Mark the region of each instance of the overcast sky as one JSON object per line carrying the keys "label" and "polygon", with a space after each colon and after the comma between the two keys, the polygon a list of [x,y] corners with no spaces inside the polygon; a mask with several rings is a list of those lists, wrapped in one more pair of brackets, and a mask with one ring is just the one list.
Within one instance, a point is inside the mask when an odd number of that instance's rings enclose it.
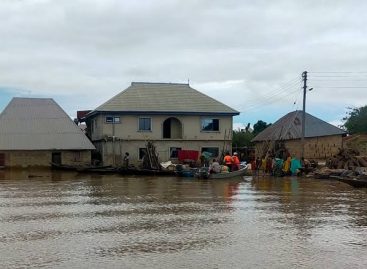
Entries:
{"label": "overcast sky", "polygon": [[75,116],[77,110],[93,109],[129,86],[132,81],[189,83],[192,87],[242,112],[234,120],[237,126],[244,126],[247,122],[254,123],[258,120],[273,122],[286,113],[296,109],[302,109],[301,73],[306,70],[310,72],[308,83],[313,90],[307,93],[307,111],[323,120],[337,124],[346,112],[346,107],[367,105],[367,1],[333,1],[290,0],[286,1],[176,0],[142,0],[136,1],[110,0],[0,0],[0,111],[14,96],[31,97],[53,97],[71,116]]}

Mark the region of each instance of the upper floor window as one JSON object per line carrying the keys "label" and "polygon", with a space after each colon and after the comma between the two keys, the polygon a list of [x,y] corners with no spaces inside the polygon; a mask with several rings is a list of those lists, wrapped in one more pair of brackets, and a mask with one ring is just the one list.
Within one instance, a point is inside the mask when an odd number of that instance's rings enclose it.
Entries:
{"label": "upper floor window", "polygon": [[118,116],[106,116],[105,118],[105,122],[108,123],[115,124],[119,124],[120,122],[120,117]]}
{"label": "upper floor window", "polygon": [[96,124],[96,123],[95,119],[94,119],[90,121],[90,132],[93,133],[95,132]]}
{"label": "upper floor window", "polygon": [[142,117],[140,118],[139,119],[139,131],[151,131],[151,118]]}
{"label": "upper floor window", "polygon": [[201,120],[201,130],[204,131],[219,131],[219,119],[208,118],[204,118],[202,119]]}

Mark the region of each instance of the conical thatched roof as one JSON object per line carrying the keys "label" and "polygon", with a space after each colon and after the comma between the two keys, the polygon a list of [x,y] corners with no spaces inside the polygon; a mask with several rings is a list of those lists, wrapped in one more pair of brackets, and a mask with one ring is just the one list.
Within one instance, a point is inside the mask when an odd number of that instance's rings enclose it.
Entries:
{"label": "conical thatched roof", "polygon": [[[254,142],[263,141],[286,140],[296,139],[300,139],[302,135],[302,111],[296,111],[288,113],[273,124],[257,135],[252,141]],[[342,135],[346,132],[326,122],[307,113],[306,112],[305,119],[305,137],[316,137],[336,135]]]}

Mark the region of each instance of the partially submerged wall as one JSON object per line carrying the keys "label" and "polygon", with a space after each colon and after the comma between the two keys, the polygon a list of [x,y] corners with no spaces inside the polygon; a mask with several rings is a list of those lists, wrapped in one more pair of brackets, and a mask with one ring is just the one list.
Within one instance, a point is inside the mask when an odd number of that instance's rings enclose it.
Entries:
{"label": "partially submerged wall", "polygon": [[61,163],[71,165],[89,165],[91,161],[91,151],[87,150],[83,151],[45,151],[42,150],[38,151],[0,151],[4,159],[4,167],[27,167],[31,166],[50,167],[52,159],[52,153],[61,152]]}
{"label": "partially submerged wall", "polygon": [[[339,149],[343,147],[343,141],[342,136],[338,135],[333,136],[329,136],[309,138],[305,138],[304,157],[307,159],[326,159],[335,155],[339,152]],[[296,157],[300,159],[302,152],[302,147],[300,138],[295,140],[290,140],[284,141],[284,145],[291,155]],[[256,152],[256,156],[258,156],[261,158],[262,150],[265,146],[266,142],[257,142],[255,148]]]}

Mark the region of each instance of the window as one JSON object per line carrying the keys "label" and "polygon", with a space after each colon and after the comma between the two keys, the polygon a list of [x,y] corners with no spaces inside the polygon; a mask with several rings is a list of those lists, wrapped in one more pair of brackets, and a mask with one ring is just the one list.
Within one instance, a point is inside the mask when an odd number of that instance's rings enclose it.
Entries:
{"label": "window", "polygon": [[73,152],[73,161],[76,162],[80,162],[81,160],[81,152],[79,151],[75,151],[77,152]]}
{"label": "window", "polygon": [[181,149],[182,148],[174,147],[170,147],[170,158],[178,158],[178,153]]}
{"label": "window", "polygon": [[105,122],[108,123],[112,124],[116,124],[120,123],[120,117],[116,116],[106,116],[105,118]]}
{"label": "window", "polygon": [[144,156],[147,154],[146,148],[139,148],[139,160],[143,160]]}
{"label": "window", "polygon": [[201,130],[204,131],[219,131],[219,119],[216,119],[206,118],[201,120]]}
{"label": "window", "polygon": [[208,157],[218,157],[219,155],[219,148],[217,147],[204,147],[201,149],[201,153],[204,153],[205,151],[205,155],[208,155]]}
{"label": "window", "polygon": [[91,120],[90,123],[90,129],[91,133],[94,133],[97,129],[97,121],[95,118]]}
{"label": "window", "polygon": [[139,118],[139,131],[151,131],[151,118]]}

